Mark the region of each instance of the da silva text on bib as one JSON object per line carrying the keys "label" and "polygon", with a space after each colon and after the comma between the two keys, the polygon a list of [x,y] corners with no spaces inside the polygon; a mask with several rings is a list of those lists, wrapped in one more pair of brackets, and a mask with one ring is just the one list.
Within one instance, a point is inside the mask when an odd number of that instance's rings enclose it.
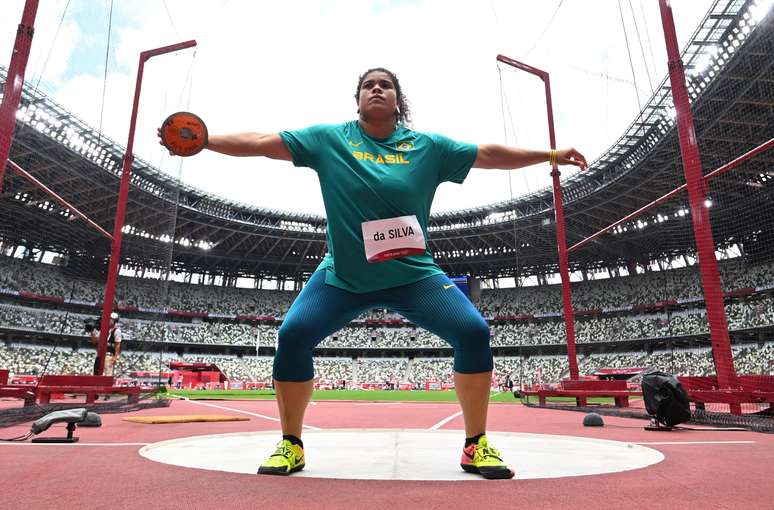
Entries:
{"label": "da silva text on bib", "polygon": [[379,262],[402,257],[421,254],[427,250],[423,232],[415,215],[408,215],[399,217],[380,220],[369,221],[361,223],[366,257],[369,263]]}

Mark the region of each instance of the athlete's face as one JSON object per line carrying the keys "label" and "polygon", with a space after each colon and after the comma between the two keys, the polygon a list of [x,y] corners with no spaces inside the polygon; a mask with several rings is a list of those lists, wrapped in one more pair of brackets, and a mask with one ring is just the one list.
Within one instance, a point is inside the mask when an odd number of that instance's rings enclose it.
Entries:
{"label": "athlete's face", "polygon": [[374,71],[365,76],[362,82],[359,95],[358,106],[361,114],[365,119],[377,120],[394,117],[397,109],[397,96],[395,86],[388,74],[380,71]]}

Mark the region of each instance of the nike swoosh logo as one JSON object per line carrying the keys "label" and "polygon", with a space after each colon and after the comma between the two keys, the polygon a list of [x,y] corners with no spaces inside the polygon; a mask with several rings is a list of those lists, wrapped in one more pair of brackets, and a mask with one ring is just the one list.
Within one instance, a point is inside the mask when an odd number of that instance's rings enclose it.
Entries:
{"label": "nike swoosh logo", "polygon": [[354,147],[358,147],[363,144],[363,141],[359,142],[360,143],[355,143],[350,140],[349,143],[350,145]]}
{"label": "nike swoosh logo", "polygon": [[451,288],[455,286],[452,284],[450,285],[443,285],[443,287],[445,290]]}

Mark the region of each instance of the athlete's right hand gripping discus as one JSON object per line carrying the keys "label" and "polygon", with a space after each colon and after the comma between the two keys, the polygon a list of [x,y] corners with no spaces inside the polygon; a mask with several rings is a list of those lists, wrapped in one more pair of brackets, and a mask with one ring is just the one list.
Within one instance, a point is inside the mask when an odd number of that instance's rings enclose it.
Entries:
{"label": "athlete's right hand gripping discus", "polygon": [[205,124],[199,116],[189,112],[178,112],[171,115],[164,121],[160,130],[161,141],[164,146],[175,155],[186,157],[195,155],[205,148],[208,142],[208,132]]}

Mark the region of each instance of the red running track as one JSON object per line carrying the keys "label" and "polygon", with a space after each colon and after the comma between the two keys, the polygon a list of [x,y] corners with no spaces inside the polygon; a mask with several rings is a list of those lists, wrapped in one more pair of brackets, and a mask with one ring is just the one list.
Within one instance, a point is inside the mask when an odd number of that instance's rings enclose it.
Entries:
{"label": "red running track", "polygon": [[[745,432],[715,431],[645,432],[643,420],[605,417],[605,428],[583,428],[581,413],[528,408],[515,404],[495,404],[490,407],[489,430],[582,436],[640,443],[669,442],[678,444],[646,445],[662,451],[666,460],[649,468],[613,474],[550,479],[497,481],[454,482],[343,480],[255,476],[190,469],[153,462],[138,455],[140,444],[196,435],[278,429],[274,401],[174,401],[169,408],[149,409],[131,415],[223,414],[250,417],[249,422],[235,422],[151,425],[123,422],[127,414],[104,414],[102,429],[78,429],[81,443],[73,445],[0,444],[0,508],[24,510],[54,508],[101,509],[152,509],[156,508],[217,509],[392,509],[477,509],[629,508],[774,509],[771,490],[774,473],[774,435]],[[320,401],[309,407],[306,424],[320,428],[431,428],[460,410],[453,403],[381,403]],[[29,425],[0,429],[1,437],[12,437],[27,432]],[[456,417],[439,428],[459,431],[462,443],[462,417]],[[63,426],[54,426],[45,435],[62,435]],[[268,452],[255,452],[257,466]],[[719,441],[754,441],[750,443],[724,444]],[[3,407],[19,404],[0,401]],[[688,444],[694,441],[705,441],[711,444]]]}

